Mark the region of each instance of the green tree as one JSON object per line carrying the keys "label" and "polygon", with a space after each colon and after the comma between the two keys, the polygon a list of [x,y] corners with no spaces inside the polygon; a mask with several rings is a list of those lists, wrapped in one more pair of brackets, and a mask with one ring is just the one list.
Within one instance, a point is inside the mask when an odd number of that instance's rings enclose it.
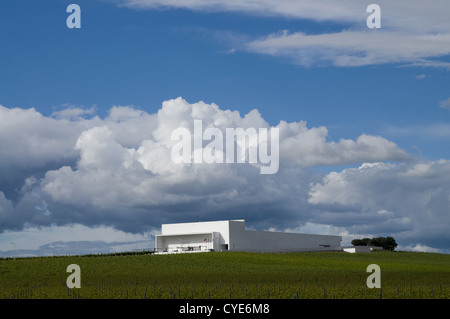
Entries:
{"label": "green tree", "polygon": [[389,236],[384,238],[382,243],[382,247],[387,250],[391,250],[393,251],[398,245],[393,237]]}
{"label": "green tree", "polygon": [[381,247],[386,250],[391,250],[393,251],[398,245],[393,237],[389,236],[387,237],[379,237],[371,238],[355,239],[351,241],[352,245],[357,246],[376,246]]}
{"label": "green tree", "polygon": [[369,238],[364,238],[362,239],[356,239],[352,240],[351,244],[355,246],[367,246],[369,244],[370,240]]}

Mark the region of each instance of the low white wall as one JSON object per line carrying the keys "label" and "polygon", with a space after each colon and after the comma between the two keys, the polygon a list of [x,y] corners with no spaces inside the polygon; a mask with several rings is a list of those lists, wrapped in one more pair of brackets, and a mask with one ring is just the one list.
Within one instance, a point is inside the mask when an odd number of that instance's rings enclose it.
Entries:
{"label": "low white wall", "polygon": [[370,246],[352,246],[348,247],[342,247],[342,250],[349,253],[368,253],[375,249],[381,250],[383,249],[382,247]]}
{"label": "low white wall", "polygon": [[230,224],[230,250],[241,251],[260,251],[269,252],[292,251],[319,250],[334,250],[339,249],[342,238],[341,236],[307,234],[291,233],[277,232],[263,231],[245,230],[243,224]]}

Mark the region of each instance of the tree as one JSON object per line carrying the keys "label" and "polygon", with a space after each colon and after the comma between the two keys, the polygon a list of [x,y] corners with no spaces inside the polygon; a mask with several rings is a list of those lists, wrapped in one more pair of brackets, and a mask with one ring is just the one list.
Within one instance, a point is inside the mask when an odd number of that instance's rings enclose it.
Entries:
{"label": "tree", "polygon": [[387,236],[389,237],[384,238],[382,247],[387,250],[391,250],[393,251],[398,245],[393,237]]}
{"label": "tree", "polygon": [[351,244],[355,246],[376,246],[381,247],[386,250],[391,250],[393,251],[398,245],[393,237],[389,236],[387,237],[366,238],[360,239],[356,239],[352,240]]}
{"label": "tree", "polygon": [[370,241],[370,239],[368,238],[364,238],[362,239],[356,239],[352,240],[351,244],[355,246],[368,246]]}

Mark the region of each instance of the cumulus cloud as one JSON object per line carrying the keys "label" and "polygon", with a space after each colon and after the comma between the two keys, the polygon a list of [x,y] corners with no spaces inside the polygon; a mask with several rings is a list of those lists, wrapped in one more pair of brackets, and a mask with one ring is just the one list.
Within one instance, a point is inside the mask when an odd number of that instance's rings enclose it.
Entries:
{"label": "cumulus cloud", "polygon": [[80,115],[85,114],[93,115],[91,109],[87,111],[76,110],[72,107],[54,113],[49,117],[44,116],[34,109],[8,108],[0,105],[0,189],[10,195],[16,190],[20,188],[27,177],[34,174],[39,175],[52,168],[58,168],[64,165],[75,165],[79,155],[75,145],[82,132],[91,128],[107,124],[113,131],[114,138],[124,145],[135,146],[140,144],[142,134],[149,134],[152,124],[151,115],[128,107],[122,107],[116,106],[112,107],[107,118],[101,119],[96,116],[87,119]]}
{"label": "cumulus cloud", "polygon": [[[216,105],[202,102],[191,104],[179,98],[174,100],[166,101],[158,112],[153,134],[142,136],[142,141],[137,148],[124,146],[115,139],[112,129],[108,125],[96,127],[83,131],[75,144],[80,156],[76,169],[66,166],[56,170],[48,171],[40,183],[43,192],[51,197],[53,201],[69,204],[84,203],[101,207],[113,207],[118,204],[143,206],[177,204],[199,201],[223,201],[230,200],[230,190],[237,190],[252,183],[257,178],[258,170],[250,164],[240,165],[209,164],[205,165],[189,164],[175,164],[171,159],[171,148],[175,143],[171,138],[171,132],[178,127],[185,127],[192,131],[194,119],[202,119],[204,127],[216,127],[224,131],[228,127],[232,128],[267,127],[268,125],[256,110],[242,116],[237,112],[222,110]],[[304,123],[288,123],[284,122],[279,124],[281,139],[280,157],[298,165],[310,166],[317,165],[345,164],[362,161],[407,159],[407,155],[393,143],[381,138],[362,135],[357,141],[345,140],[338,143],[325,141],[326,129],[308,129]],[[256,203],[263,198],[258,196]],[[248,196],[247,201],[252,201]]]}
{"label": "cumulus cloud", "polygon": [[[11,133],[1,135],[2,151],[10,156],[9,165],[0,167],[1,175],[28,166],[31,172],[16,184],[14,198],[0,188],[0,209],[1,231],[19,230],[25,227],[45,227],[77,224],[89,227],[110,227],[121,231],[133,233],[157,230],[164,222],[246,218],[251,226],[260,229],[277,228],[319,229],[330,232],[338,230],[342,234],[376,234],[380,232],[401,233],[408,244],[433,246],[434,237],[425,232],[440,218],[446,218],[442,207],[448,207],[448,182],[444,177],[450,165],[447,161],[416,163],[393,142],[381,137],[363,134],[355,140],[328,141],[326,127],[308,127],[306,122],[281,122],[275,126],[279,129],[280,149],[280,170],[274,175],[261,175],[258,165],[248,163],[212,164],[174,163],[171,158],[171,148],[177,142],[171,139],[171,131],[182,126],[193,131],[194,120],[202,120],[203,128],[271,128],[257,109],[243,115],[236,111],[221,109],[218,105],[201,102],[190,103],[181,98],[164,101],[158,112],[152,114],[126,106],[113,106],[105,119],[80,117],[71,120],[44,116],[32,109],[27,110],[2,108],[0,121],[17,123],[21,121],[23,129],[33,136],[29,137],[14,126],[9,126]],[[306,168],[321,165],[346,165],[356,163],[366,163],[357,168],[324,174]],[[30,139],[38,141],[44,147],[31,151],[33,144]],[[442,234],[446,232],[445,222],[435,234]],[[49,162],[57,163],[55,168],[47,166]],[[414,242],[414,236],[419,236],[421,241]]]}
{"label": "cumulus cloud", "polygon": [[47,169],[58,168],[63,164],[71,165],[75,163],[78,155],[77,151],[73,147],[80,133],[87,128],[95,125],[100,120],[96,117],[88,120],[73,121],[44,116],[34,109],[8,108],[0,105],[0,190],[9,198],[16,199],[19,190],[27,177],[34,174],[39,178]]}
{"label": "cumulus cloud", "polygon": [[13,166],[25,168],[30,167],[38,167],[44,165],[49,162],[65,160],[76,157],[76,152],[73,148],[74,143],[84,127],[77,122],[65,121],[43,116],[34,109],[7,108],[0,105],[0,143],[2,146],[0,150],[0,156],[2,159],[0,166],[4,169],[7,167]]}
{"label": "cumulus cloud", "polygon": [[338,142],[328,142],[326,139],[328,132],[327,127],[321,127],[308,129],[305,122],[288,123],[283,121],[278,126],[280,129],[280,155],[291,162],[303,166],[340,165],[354,163],[383,161],[388,159],[403,161],[409,159],[409,155],[404,151],[398,148],[396,144],[381,137],[363,134],[356,139],[356,141],[348,139],[342,139]]}
{"label": "cumulus cloud", "polygon": [[397,164],[383,163],[364,164],[357,168],[351,168],[338,172],[331,172],[319,183],[312,185],[308,201],[320,211],[325,213],[318,218],[322,223],[333,223],[338,215],[340,225],[350,229],[354,228],[361,232],[375,235],[381,232],[387,233],[398,233],[398,238],[405,241],[422,240],[421,245],[438,244],[440,249],[447,249],[449,239],[447,226],[450,221],[448,210],[450,206],[450,182],[447,177],[450,173],[450,163],[447,159],[434,162],[424,162]]}

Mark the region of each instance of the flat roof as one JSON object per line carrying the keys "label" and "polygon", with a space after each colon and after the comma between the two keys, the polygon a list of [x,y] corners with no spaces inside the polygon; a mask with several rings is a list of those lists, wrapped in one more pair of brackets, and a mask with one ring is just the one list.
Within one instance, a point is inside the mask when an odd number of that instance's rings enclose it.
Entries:
{"label": "flat roof", "polygon": [[187,224],[202,223],[220,222],[235,221],[240,222],[244,222],[247,220],[243,219],[232,219],[230,220],[215,220],[203,221],[185,222],[170,223],[162,224],[163,225],[183,224]]}
{"label": "flat roof", "polygon": [[201,235],[210,234],[214,233],[214,231],[209,231],[211,232],[206,231],[208,232],[198,232],[184,233],[170,234],[164,235],[166,234],[155,235],[155,237],[161,237],[178,236],[197,235]]}

